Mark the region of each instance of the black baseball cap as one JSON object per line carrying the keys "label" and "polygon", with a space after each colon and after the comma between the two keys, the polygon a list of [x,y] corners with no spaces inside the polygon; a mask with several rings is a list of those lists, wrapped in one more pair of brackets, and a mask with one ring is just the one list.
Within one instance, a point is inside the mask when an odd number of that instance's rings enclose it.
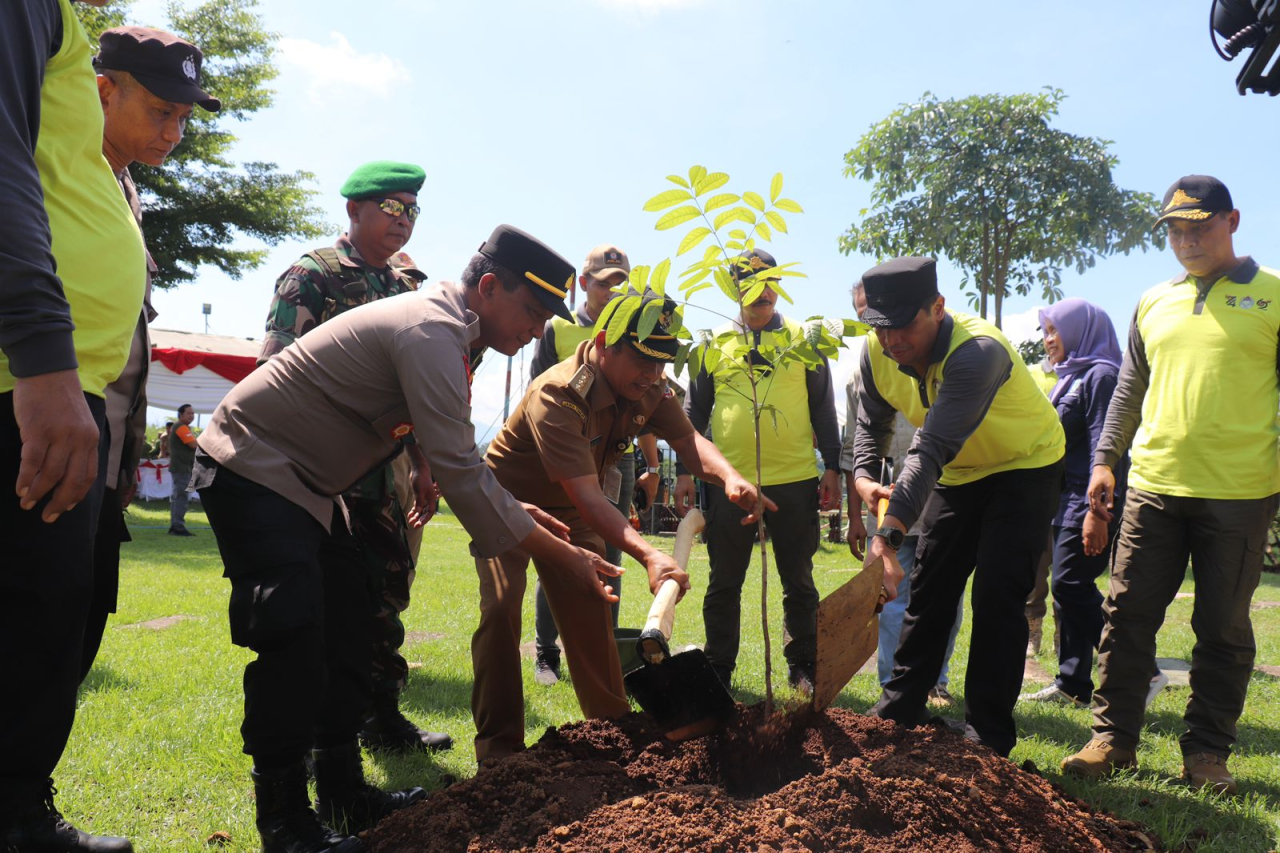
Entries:
{"label": "black baseball cap", "polygon": [[[677,304],[668,297],[658,295],[652,291],[646,291],[638,308],[630,317],[626,333],[622,337],[640,356],[653,361],[674,361],[681,345],[675,334],[682,325],[676,312]],[[662,306],[657,322],[648,336],[641,340],[639,334],[639,327],[646,309],[654,302],[661,302]],[[602,313],[606,327],[613,314],[628,297],[620,295],[613,298]]]}
{"label": "black baseball cap", "polygon": [[1161,208],[1161,214],[1152,227],[1157,227],[1169,219],[1180,219],[1196,221],[1205,220],[1220,212],[1231,212],[1234,207],[1230,193],[1225,185],[1214,177],[1202,175],[1188,175],[1177,180],[1165,193]]}
{"label": "black baseball cap", "polygon": [[503,224],[494,229],[488,240],[479,247],[478,251],[523,279],[543,305],[565,320],[573,321],[573,317],[564,301],[575,280],[575,267],[559,254],[533,236],[514,226]]}
{"label": "black baseball cap", "polygon": [[770,253],[761,249],[754,249],[741,254],[735,258],[730,272],[733,279],[739,281],[753,276],[759,271],[776,267],[778,263]]}
{"label": "black baseball cap", "polygon": [[192,44],[166,31],[136,26],[126,26],[105,30],[99,38],[100,50],[93,60],[95,70],[117,70],[127,72],[155,96],[173,103],[197,104],[209,112],[218,112],[222,106],[220,100],[211,96],[200,87],[200,75],[204,54]]}
{"label": "black baseball cap", "polygon": [[869,325],[881,328],[900,328],[911,324],[927,299],[938,296],[936,260],[924,257],[904,257],[890,260],[874,267],[864,273],[861,280],[868,305],[861,319]]}

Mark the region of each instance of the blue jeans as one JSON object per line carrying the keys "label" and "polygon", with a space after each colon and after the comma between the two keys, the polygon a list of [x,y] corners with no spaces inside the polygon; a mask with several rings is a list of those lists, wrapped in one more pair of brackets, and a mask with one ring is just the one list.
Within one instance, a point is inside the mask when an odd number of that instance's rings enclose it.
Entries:
{"label": "blue jeans", "polygon": [[[894,652],[897,646],[904,615],[910,599],[910,582],[915,566],[916,536],[908,536],[896,554],[904,573],[897,590],[897,597],[884,605],[879,621],[879,644],[877,659],[879,683],[883,686],[892,674],[894,663]],[[951,630],[943,666],[937,683],[942,687],[948,684],[949,663],[953,653],[959,627],[963,617],[963,597],[957,606],[954,623]]]}

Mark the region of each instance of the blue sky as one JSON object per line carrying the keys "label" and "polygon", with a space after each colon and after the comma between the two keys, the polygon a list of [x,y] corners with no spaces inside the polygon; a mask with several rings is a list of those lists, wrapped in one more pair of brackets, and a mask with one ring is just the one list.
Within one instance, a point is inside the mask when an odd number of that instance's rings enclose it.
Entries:
{"label": "blue sky", "polygon": [[[780,261],[799,261],[810,277],[791,289],[793,316],[850,316],[849,286],[875,259],[839,254],[836,240],[867,204],[870,185],[842,176],[843,156],[875,120],[929,90],[944,98],[1058,87],[1068,94],[1057,127],[1114,141],[1117,184],[1160,194],[1180,175],[1210,173],[1226,181],[1244,215],[1236,249],[1280,267],[1271,249],[1280,230],[1280,172],[1271,156],[1280,133],[1280,102],[1261,96],[1239,97],[1233,83],[1240,64],[1218,60],[1207,36],[1208,0],[913,2],[710,0],[559,0],[470,3],[435,0],[269,0],[262,9],[268,27],[281,34],[276,106],[231,129],[241,137],[235,157],[315,172],[320,202],[337,233],[344,216],[338,189],[353,167],[370,159],[406,159],[426,168],[422,215],[408,250],[435,281],[454,278],[496,223],[509,222],[538,235],[577,265],[597,242],[617,242],[640,264],[673,255],[681,230],[657,233],[641,204],[666,186],[664,176],[697,163],[733,176],[729,189],[766,191],[774,171],[785,173],[786,194],[806,207],[772,247]],[[201,330],[201,303],[213,303],[213,332],[259,337],[275,277],[310,245],[291,243],[273,248],[267,264],[238,282],[206,269],[196,282],[156,295],[159,328]],[[1107,308],[1122,335],[1140,291],[1179,270],[1168,251],[1104,259],[1084,276],[1064,275],[1064,290]],[[475,419],[481,432],[501,408],[502,372],[493,362],[477,377]],[[1016,296],[1006,303],[1006,327],[1014,340],[1034,334],[1037,298]],[[964,309],[958,274],[943,263],[941,284],[951,306]],[[160,2],[138,0],[131,16],[140,22],[163,22]],[[692,326],[714,326],[716,318],[689,312]],[[700,296],[721,309],[715,290]]]}

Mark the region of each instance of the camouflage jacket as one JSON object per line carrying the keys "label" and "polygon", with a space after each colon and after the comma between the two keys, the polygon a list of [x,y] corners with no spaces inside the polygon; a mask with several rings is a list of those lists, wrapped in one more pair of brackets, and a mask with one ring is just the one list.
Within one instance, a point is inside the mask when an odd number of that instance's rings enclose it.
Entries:
{"label": "camouflage jacket", "polygon": [[376,270],[364,261],[345,234],[331,247],[308,252],[285,271],[277,281],[266,324],[266,334],[258,362],[263,363],[316,326],[352,308],[386,297],[416,289],[417,280],[390,266]]}

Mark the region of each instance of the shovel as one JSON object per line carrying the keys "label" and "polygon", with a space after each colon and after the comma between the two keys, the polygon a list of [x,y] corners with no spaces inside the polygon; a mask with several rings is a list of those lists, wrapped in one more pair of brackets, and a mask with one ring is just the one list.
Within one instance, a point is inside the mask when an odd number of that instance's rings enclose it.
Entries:
{"label": "shovel", "polygon": [[[679,589],[677,581],[667,579],[660,587],[651,606],[645,626],[634,644],[640,663],[624,677],[626,688],[640,706],[654,718],[669,740],[677,742],[701,736],[719,727],[733,715],[736,705],[701,649],[693,649],[672,655],[669,646]],[[699,509],[692,509],[681,522],[676,533],[673,557],[682,569],[686,567],[694,538],[705,526],[705,518]]]}
{"label": "shovel", "polygon": [[[818,608],[817,653],[813,693],[811,699],[814,710],[820,712],[826,709],[844,687],[876,650],[878,645],[879,612],[885,600],[883,588],[883,559],[877,558],[857,575],[821,601]],[[888,502],[882,499],[878,506],[878,520],[882,525]]]}

